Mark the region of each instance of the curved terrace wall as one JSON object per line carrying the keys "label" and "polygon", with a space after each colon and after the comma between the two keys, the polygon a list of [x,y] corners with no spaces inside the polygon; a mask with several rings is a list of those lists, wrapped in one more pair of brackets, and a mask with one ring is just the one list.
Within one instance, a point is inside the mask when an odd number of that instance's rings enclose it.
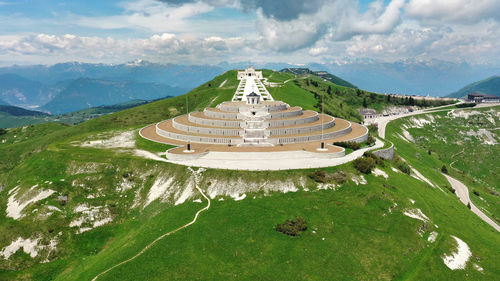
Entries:
{"label": "curved terrace wall", "polygon": [[156,131],[159,135],[176,140],[188,142],[192,142],[212,144],[237,144],[241,142],[241,140],[239,139],[225,138],[199,137],[201,136],[186,135],[170,132],[165,131],[161,129],[156,126]]}
{"label": "curved terrace wall", "polygon": [[350,124],[347,128],[337,131],[323,134],[323,137],[321,134],[309,136],[284,137],[279,137],[277,143],[280,144],[297,143],[304,142],[319,141],[323,139],[329,139],[337,137],[342,136],[351,132],[352,130],[352,125]]}
{"label": "curved terrace wall", "polygon": [[312,116],[310,116],[303,118],[297,118],[281,120],[276,120],[268,121],[267,123],[268,127],[282,127],[300,125],[310,123],[312,123],[320,119],[317,113]]}
{"label": "curved terrace wall", "polygon": [[177,129],[181,131],[192,133],[207,135],[229,136],[240,136],[241,129],[229,129],[215,128],[199,127],[188,125],[183,124],[176,122],[176,118],[175,118],[173,119],[172,120],[172,126]]}
{"label": "curved terrace wall", "polygon": [[208,117],[223,119],[230,119],[235,120],[233,119],[238,119],[238,113],[236,112],[225,112],[213,111],[205,109],[204,112],[204,114]]}
{"label": "curved terrace wall", "polygon": [[189,113],[188,119],[190,122],[198,124],[203,125],[218,127],[240,127],[240,122],[242,121],[221,120],[213,119],[207,119],[193,116]]}
{"label": "curved terrace wall", "polygon": [[277,119],[288,118],[302,115],[303,113],[303,112],[302,108],[299,108],[295,110],[289,110],[278,112],[273,112],[268,115],[268,119]]}
{"label": "curved terrace wall", "polygon": [[301,127],[291,128],[281,128],[269,129],[270,133],[271,136],[282,135],[289,135],[304,134],[321,130],[323,125],[323,129],[327,129],[332,128],[335,124],[335,120],[331,120],[331,121],[325,123],[312,126]]}

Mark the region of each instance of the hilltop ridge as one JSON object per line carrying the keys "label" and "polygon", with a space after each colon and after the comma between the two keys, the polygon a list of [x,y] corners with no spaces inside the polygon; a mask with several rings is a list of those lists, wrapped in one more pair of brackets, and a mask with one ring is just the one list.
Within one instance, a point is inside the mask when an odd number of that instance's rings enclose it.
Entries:
{"label": "hilltop ridge", "polygon": [[469,94],[475,92],[480,92],[478,93],[500,96],[500,76],[491,76],[489,78],[469,84],[465,86],[461,89],[456,92],[449,94],[448,97],[463,98]]}

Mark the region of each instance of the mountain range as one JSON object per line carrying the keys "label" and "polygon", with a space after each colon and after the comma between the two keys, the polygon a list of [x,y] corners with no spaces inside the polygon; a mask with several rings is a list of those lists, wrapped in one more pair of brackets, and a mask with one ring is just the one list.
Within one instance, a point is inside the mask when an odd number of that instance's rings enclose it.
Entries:
{"label": "mountain range", "polygon": [[487,94],[500,96],[500,76],[493,76],[486,79],[476,82],[470,84],[461,89],[460,90],[449,95],[449,97],[461,98],[466,96],[471,93],[476,92]]}
{"label": "mountain range", "polygon": [[228,70],[253,65],[258,68],[299,70],[308,72],[341,86],[356,87],[373,92],[386,93],[395,93],[444,96],[455,92],[466,83],[471,83],[499,73],[500,69],[484,66],[474,66],[464,63],[453,63],[436,60],[430,61],[405,60],[392,63],[382,63],[371,61],[334,61],[323,64],[313,63],[300,66],[286,63],[255,63],[249,62],[221,63],[217,65],[206,65],[190,66],[174,64],[162,64],[139,60],[122,64],[97,64],[73,62],[61,63],[49,66],[42,65],[14,66],[0,68],[0,103],[45,111],[55,114],[64,113],[101,105],[110,105],[134,99],[148,100],[178,95],[196,87],[211,78]]}
{"label": "mountain range", "polygon": [[55,97],[40,109],[55,114],[59,114],[102,105],[111,105],[137,99],[148,100],[152,100],[168,96],[175,96],[184,93],[186,89],[168,86],[164,84],[127,81],[114,81],[85,78],[79,78],[74,80],[63,90]]}
{"label": "mountain range", "polygon": [[463,62],[452,62],[437,60],[422,61],[415,59],[407,59],[388,63],[370,60],[357,59],[359,60],[338,60],[322,63],[311,63],[298,65],[289,63],[254,63],[248,62],[222,63],[218,66],[225,68],[243,68],[248,65],[252,65],[258,68],[278,69],[291,68],[308,68],[314,71],[326,71],[342,78],[362,89],[369,91],[381,93],[416,95],[445,96],[456,91],[468,83],[472,83],[494,75],[500,75],[500,68],[487,65],[473,65]]}

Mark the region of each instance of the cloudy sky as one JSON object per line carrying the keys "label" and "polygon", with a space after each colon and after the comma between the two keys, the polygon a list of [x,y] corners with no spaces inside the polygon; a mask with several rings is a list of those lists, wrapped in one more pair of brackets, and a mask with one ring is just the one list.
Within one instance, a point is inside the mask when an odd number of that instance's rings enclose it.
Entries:
{"label": "cloudy sky", "polygon": [[70,1],[48,0],[0,0],[0,65],[43,63],[48,64],[69,61],[120,63],[140,58],[155,62],[193,64],[215,64],[223,61],[232,62],[236,61],[306,63],[312,62],[329,63],[333,62],[342,63],[359,60],[367,60],[391,62],[410,58],[420,60],[436,59],[474,64],[500,65],[500,0],[492,0],[296,0],[128,0]]}

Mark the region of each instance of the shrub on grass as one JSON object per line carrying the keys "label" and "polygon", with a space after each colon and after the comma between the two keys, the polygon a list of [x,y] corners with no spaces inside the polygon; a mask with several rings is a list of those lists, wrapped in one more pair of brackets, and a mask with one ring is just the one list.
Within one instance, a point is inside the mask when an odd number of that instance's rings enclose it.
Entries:
{"label": "shrub on grass", "polygon": [[360,172],[366,174],[370,174],[373,169],[375,168],[376,164],[375,160],[373,158],[369,157],[364,157],[354,160],[353,163],[354,167]]}
{"label": "shrub on grass", "polygon": [[473,190],[473,194],[477,195],[475,196],[480,196],[479,192],[477,190]]}
{"label": "shrub on grass", "polygon": [[325,171],[323,170],[317,170],[309,174],[309,177],[315,181],[318,182],[322,183],[326,183],[328,181],[328,177]]}
{"label": "shrub on grass", "polygon": [[3,135],[7,133],[7,130],[6,130],[2,128],[0,128],[0,135]]}
{"label": "shrub on grass", "polygon": [[348,142],[334,142],[333,145],[340,146],[340,147],[349,148],[355,150],[359,149],[360,148],[360,144],[356,142],[350,141]]}
{"label": "shrub on grass", "polygon": [[373,145],[376,141],[375,138],[370,135],[369,135],[366,141],[364,142],[369,146]]}
{"label": "shrub on grass", "polygon": [[284,223],[275,225],[275,230],[284,234],[291,236],[298,236],[301,232],[306,230],[307,228],[307,224],[304,218],[298,216],[293,220],[287,219]]}
{"label": "shrub on grass", "polygon": [[371,125],[368,125],[369,132],[374,134],[378,134],[378,126],[374,124],[369,124]]}
{"label": "shrub on grass", "polygon": [[444,164],[441,168],[441,172],[447,174],[448,172],[448,171],[445,165]]}
{"label": "shrub on grass", "polygon": [[340,184],[343,183],[347,180],[347,175],[342,171],[338,171],[340,172],[335,172],[331,177],[335,182]]}
{"label": "shrub on grass", "polygon": [[382,167],[385,167],[385,163],[383,158],[377,156],[370,151],[367,151],[363,154],[365,157],[369,157],[374,159],[376,163],[376,165],[378,165]]}
{"label": "shrub on grass", "polygon": [[474,103],[462,103],[464,104],[459,104],[455,105],[455,107],[460,108],[465,108],[474,107],[477,105]]}
{"label": "shrub on grass", "polygon": [[409,175],[411,174],[411,170],[410,166],[406,163],[402,161],[398,162],[397,162],[396,166],[400,171]]}
{"label": "shrub on grass", "polygon": [[451,193],[455,194],[456,190],[450,186],[445,186],[445,188],[449,190]]}

